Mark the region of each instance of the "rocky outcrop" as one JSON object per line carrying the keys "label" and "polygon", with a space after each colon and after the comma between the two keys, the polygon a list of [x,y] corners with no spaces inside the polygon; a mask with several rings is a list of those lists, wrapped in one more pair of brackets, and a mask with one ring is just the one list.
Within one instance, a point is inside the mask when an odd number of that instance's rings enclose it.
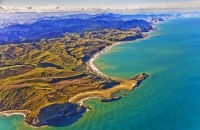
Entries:
{"label": "rocky outcrop", "polygon": [[86,112],[86,108],[82,106],[78,106],[77,104],[72,104],[74,103],[66,102],[68,103],[60,104],[53,104],[45,107],[41,109],[37,117],[37,118],[34,119],[31,123],[31,125],[38,127],[40,126],[47,125],[57,120],[62,118],[66,118],[77,114],[82,114]]}
{"label": "rocky outcrop", "polygon": [[101,100],[101,102],[109,102],[116,101],[122,98],[122,96],[117,97],[107,98]]}
{"label": "rocky outcrop", "polygon": [[132,79],[137,81],[136,86],[133,87],[133,89],[141,84],[141,82],[149,77],[151,75],[145,74],[147,73],[143,73],[139,75]]}
{"label": "rocky outcrop", "polygon": [[121,96],[106,98],[102,99],[101,102],[109,102],[116,101],[122,98],[126,95],[136,87],[140,85],[141,82],[149,77],[149,75],[145,73],[143,73],[137,76],[130,80],[135,80],[136,81],[136,85],[132,87],[132,89],[130,91],[120,95]]}

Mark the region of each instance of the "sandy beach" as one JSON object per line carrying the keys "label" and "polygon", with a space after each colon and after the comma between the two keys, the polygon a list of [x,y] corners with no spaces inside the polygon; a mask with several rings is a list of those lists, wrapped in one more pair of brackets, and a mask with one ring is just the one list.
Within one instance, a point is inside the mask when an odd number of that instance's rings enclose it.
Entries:
{"label": "sandy beach", "polygon": [[92,73],[97,74],[97,75],[105,78],[109,78],[115,80],[117,80],[117,78],[112,77],[108,76],[100,71],[98,69],[93,63],[95,60],[95,59],[99,57],[99,55],[104,53],[110,50],[111,50],[111,48],[120,44],[127,43],[139,40],[139,39],[143,39],[149,37],[149,34],[150,32],[146,33],[143,33],[144,37],[143,38],[139,38],[135,40],[131,41],[127,41],[117,42],[113,43],[113,44],[106,47],[102,50],[94,54],[86,64],[87,65],[87,69],[91,71]]}
{"label": "sandy beach", "polygon": [[137,87],[137,81],[135,80],[128,80],[126,81],[122,81],[122,83],[121,84],[109,89],[96,91],[91,92],[81,93],[73,97],[69,100],[69,102],[82,104],[83,101],[88,99],[91,98],[110,98],[110,97],[112,94],[121,90],[126,90],[131,91],[136,85]]}
{"label": "sandy beach", "polygon": [[9,111],[4,111],[0,112],[0,115],[4,115],[8,116],[15,115],[23,115],[24,117],[29,113],[31,112],[28,110],[7,110]]}
{"label": "sandy beach", "polygon": [[104,74],[96,68],[96,67],[93,63],[94,60],[99,57],[99,55],[108,51],[113,47],[120,44],[124,43],[126,42],[117,42],[111,45],[106,47],[102,50],[93,55],[90,59],[86,64],[87,64],[87,69],[91,71],[93,73],[98,75],[99,76],[106,78],[108,78],[116,80],[118,78],[111,77]]}

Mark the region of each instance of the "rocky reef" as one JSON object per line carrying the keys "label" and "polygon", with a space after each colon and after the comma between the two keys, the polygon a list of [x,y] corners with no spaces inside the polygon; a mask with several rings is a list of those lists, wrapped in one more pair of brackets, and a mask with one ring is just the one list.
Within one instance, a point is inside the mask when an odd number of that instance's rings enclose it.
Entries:
{"label": "rocky reef", "polygon": [[116,101],[122,98],[122,96],[117,96],[119,97],[106,98],[101,100],[101,102],[109,102]]}

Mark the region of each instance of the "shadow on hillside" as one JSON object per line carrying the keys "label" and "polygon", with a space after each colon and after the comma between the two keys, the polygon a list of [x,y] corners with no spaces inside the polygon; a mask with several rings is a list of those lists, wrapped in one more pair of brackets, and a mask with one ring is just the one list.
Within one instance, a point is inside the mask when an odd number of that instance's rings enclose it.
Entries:
{"label": "shadow on hillside", "polygon": [[53,80],[49,82],[51,83],[55,83],[65,80],[71,80],[81,78],[87,75],[85,74],[79,74],[81,75],[71,76],[72,77],[59,78],[51,79]]}
{"label": "shadow on hillside", "polygon": [[42,63],[37,64],[41,67],[45,68],[50,67],[54,67],[58,69],[63,69],[63,68],[54,64],[45,62],[43,63]]}
{"label": "shadow on hillside", "polygon": [[108,89],[112,88],[117,85],[119,85],[119,82],[113,81],[110,82],[105,84],[103,88],[104,89]]}
{"label": "shadow on hillside", "polygon": [[67,118],[62,118],[55,121],[48,125],[48,126],[57,127],[64,127],[69,126],[73,124],[79,120],[83,115],[82,114],[78,114],[78,115],[71,116]]}

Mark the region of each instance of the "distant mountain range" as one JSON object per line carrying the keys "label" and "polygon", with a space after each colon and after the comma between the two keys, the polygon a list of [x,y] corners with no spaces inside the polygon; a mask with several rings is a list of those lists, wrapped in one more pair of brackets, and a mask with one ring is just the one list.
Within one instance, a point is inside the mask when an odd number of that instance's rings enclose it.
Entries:
{"label": "distant mountain range", "polygon": [[0,44],[15,43],[26,42],[30,42],[37,41],[41,39],[46,39],[62,37],[69,33],[79,33],[89,31],[96,31],[106,29],[111,29],[126,30],[139,27],[142,31],[147,32],[152,29],[152,22],[162,21],[168,18],[173,17],[181,17],[181,14],[136,14],[132,15],[116,14],[108,13],[110,14],[78,14],[56,13],[7,13],[5,14],[0,14],[3,17],[0,17]]}

